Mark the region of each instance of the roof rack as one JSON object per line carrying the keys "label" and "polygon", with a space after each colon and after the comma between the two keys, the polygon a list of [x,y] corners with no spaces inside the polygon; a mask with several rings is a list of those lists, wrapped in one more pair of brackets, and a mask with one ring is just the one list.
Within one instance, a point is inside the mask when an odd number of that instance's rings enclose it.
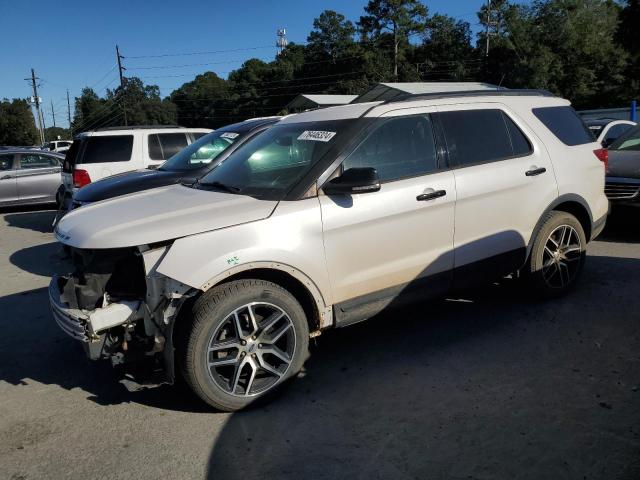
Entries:
{"label": "roof rack", "polygon": [[556,96],[547,90],[537,89],[506,89],[490,90],[474,90],[430,93],[408,94],[384,101],[383,104],[386,104],[424,99],[438,99],[464,97],[491,96],[529,96],[552,97]]}
{"label": "roof rack", "polygon": [[133,125],[131,126],[120,126],[104,127],[92,130],[96,132],[99,131],[128,130],[132,129],[136,130],[143,129],[165,129],[186,128],[178,125]]}

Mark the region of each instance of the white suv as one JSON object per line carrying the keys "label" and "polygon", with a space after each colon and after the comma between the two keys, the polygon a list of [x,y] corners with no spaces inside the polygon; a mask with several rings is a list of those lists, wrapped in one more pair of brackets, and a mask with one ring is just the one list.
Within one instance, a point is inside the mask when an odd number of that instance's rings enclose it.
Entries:
{"label": "white suv", "polygon": [[49,289],[53,315],[61,328],[83,343],[91,359],[110,357],[114,364],[145,355],[164,367],[167,382],[174,381],[174,363],[197,394],[212,406],[225,410],[241,409],[298,373],[306,357],[309,339],[325,329],[353,324],[401,304],[444,294],[448,290],[515,274],[544,297],[564,293],[575,284],[585,261],[586,244],[602,230],[609,206],[604,193],[604,164],[598,157],[600,148],[568,103],[545,92],[508,90],[422,95],[392,101],[349,105],[313,111],[287,117],[261,135],[243,145],[195,185],[163,187],[105,201],[72,212],[59,223],[55,236],[73,252],[70,274],[54,278]]}
{"label": "white suv", "polygon": [[71,193],[85,185],[112,175],[161,165],[164,161],[200,137],[211,131],[210,129],[154,126],[138,126],[136,127],[110,127],[82,133],[77,136],[67,154],[63,167],[63,182],[67,193]]}

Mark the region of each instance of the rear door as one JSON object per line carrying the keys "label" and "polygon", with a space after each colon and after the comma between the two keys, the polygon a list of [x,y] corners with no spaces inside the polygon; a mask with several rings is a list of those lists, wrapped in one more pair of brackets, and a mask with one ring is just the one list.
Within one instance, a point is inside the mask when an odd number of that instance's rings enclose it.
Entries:
{"label": "rear door", "polygon": [[16,172],[14,162],[16,155],[14,154],[0,154],[0,203],[11,203],[18,200],[16,182]]}
{"label": "rear door", "polygon": [[547,207],[558,195],[554,171],[546,150],[533,133],[515,114],[497,103],[438,107],[437,119],[445,137],[450,163],[454,169],[457,196],[455,218],[454,252],[455,262],[454,283],[459,287],[470,285],[479,279],[509,273],[519,268],[526,259],[526,248],[536,224]]}
{"label": "rear door", "polygon": [[17,191],[20,202],[51,202],[55,201],[56,193],[59,187],[62,183],[61,172],[62,168],[61,163],[58,159],[52,156],[38,153],[22,153],[19,158],[19,167],[16,172],[17,184]]}

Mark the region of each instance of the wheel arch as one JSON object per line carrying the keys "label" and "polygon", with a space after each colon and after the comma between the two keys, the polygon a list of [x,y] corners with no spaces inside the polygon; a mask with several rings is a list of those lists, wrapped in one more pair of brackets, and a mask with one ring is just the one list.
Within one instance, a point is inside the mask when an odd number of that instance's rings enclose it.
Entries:
{"label": "wheel arch", "polygon": [[581,196],[574,194],[566,194],[558,197],[548,206],[540,217],[533,231],[527,246],[527,259],[529,255],[536,237],[541,228],[548,213],[552,211],[562,211],[571,214],[577,218],[584,230],[587,241],[591,240],[593,221],[593,217],[592,212],[586,200]]}
{"label": "wheel arch", "polygon": [[322,293],[313,281],[306,275],[294,267],[282,263],[266,262],[254,262],[248,264],[238,265],[211,279],[202,286],[200,290],[204,292],[215,286],[235,280],[249,278],[270,281],[288,290],[300,303],[306,315],[309,326],[309,330],[312,334],[333,325],[333,314],[331,305],[328,306]]}

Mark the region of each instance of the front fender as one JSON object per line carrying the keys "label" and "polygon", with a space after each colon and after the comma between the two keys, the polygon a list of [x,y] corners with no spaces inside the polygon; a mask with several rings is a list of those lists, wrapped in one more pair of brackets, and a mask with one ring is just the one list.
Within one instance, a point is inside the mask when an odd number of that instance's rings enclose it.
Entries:
{"label": "front fender", "polygon": [[280,203],[272,216],[266,219],[186,237],[175,241],[157,268],[158,272],[186,285],[205,291],[231,275],[254,268],[269,268],[287,272],[306,285],[321,307],[320,311],[332,304],[331,294],[324,252],[320,207],[317,197],[303,200]]}

